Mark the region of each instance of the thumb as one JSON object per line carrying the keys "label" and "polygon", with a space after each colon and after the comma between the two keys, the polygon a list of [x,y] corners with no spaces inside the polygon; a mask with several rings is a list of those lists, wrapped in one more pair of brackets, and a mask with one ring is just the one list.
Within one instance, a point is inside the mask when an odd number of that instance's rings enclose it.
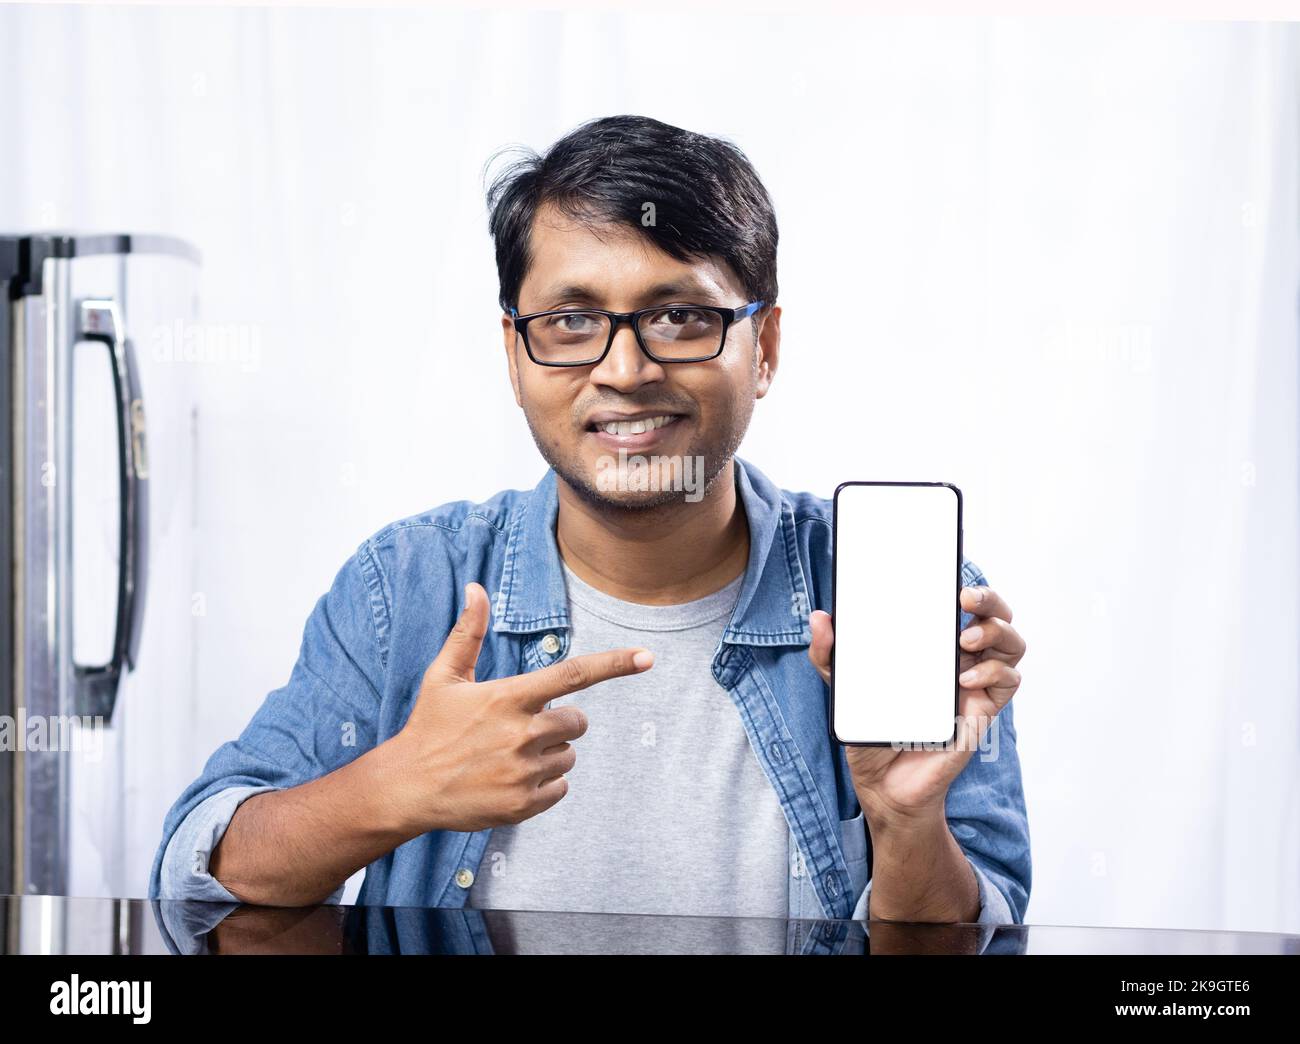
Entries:
{"label": "thumb", "polygon": [[445,683],[475,681],[475,668],[488,622],[488,595],[480,584],[472,582],[465,585],[464,591],[466,600],[458,618],[437,656],[426,671],[425,680]]}
{"label": "thumb", "polygon": [[833,625],[830,615],[821,610],[814,610],[810,616],[810,626],[812,633],[812,640],[808,649],[809,658],[826,684],[830,685],[830,669],[831,649],[834,640]]}

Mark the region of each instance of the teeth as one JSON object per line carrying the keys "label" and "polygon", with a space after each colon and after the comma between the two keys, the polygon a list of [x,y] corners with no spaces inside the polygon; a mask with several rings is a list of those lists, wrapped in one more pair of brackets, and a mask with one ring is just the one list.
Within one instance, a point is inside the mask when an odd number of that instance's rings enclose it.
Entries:
{"label": "teeth", "polygon": [[610,421],[601,426],[606,433],[618,435],[624,435],[641,434],[649,430],[660,428],[671,422],[674,418],[666,415],[628,421]]}

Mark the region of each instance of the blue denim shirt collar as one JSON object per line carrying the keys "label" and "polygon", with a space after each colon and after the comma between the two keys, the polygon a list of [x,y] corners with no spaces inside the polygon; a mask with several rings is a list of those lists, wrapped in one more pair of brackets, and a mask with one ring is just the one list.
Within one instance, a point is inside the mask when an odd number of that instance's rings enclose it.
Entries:
{"label": "blue denim shirt collar", "polygon": [[[766,646],[807,645],[812,641],[808,618],[811,602],[796,543],[793,509],[779,489],[753,465],[737,456],[733,458],[736,485],[750,528],[750,555],[736,606],[722,639],[726,643]],[[554,534],[558,507],[557,474],[549,467],[513,519],[508,537],[500,587],[493,599],[494,632],[524,633],[570,626],[562,560]]]}

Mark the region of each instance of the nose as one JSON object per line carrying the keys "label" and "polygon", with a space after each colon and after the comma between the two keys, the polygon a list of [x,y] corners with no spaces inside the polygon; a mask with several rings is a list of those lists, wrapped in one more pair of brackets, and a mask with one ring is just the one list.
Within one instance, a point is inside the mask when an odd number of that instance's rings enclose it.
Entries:
{"label": "nose", "polygon": [[593,383],[607,386],[623,392],[629,392],[645,384],[660,382],[667,378],[664,367],[650,358],[640,347],[634,330],[629,323],[623,323],[615,332],[614,339],[606,356],[591,372],[590,379]]}

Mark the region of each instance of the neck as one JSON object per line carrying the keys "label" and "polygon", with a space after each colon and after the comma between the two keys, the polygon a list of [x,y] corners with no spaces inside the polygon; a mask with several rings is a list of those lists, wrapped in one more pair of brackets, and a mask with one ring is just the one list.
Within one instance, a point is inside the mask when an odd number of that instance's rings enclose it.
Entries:
{"label": "neck", "polygon": [[730,461],[705,495],[697,502],[674,502],[650,509],[602,509],[581,498],[561,479],[557,480],[558,501],[556,539],[564,563],[586,583],[617,598],[643,604],[676,604],[702,598],[743,574],[749,557],[749,527],[735,487],[734,461]]}

